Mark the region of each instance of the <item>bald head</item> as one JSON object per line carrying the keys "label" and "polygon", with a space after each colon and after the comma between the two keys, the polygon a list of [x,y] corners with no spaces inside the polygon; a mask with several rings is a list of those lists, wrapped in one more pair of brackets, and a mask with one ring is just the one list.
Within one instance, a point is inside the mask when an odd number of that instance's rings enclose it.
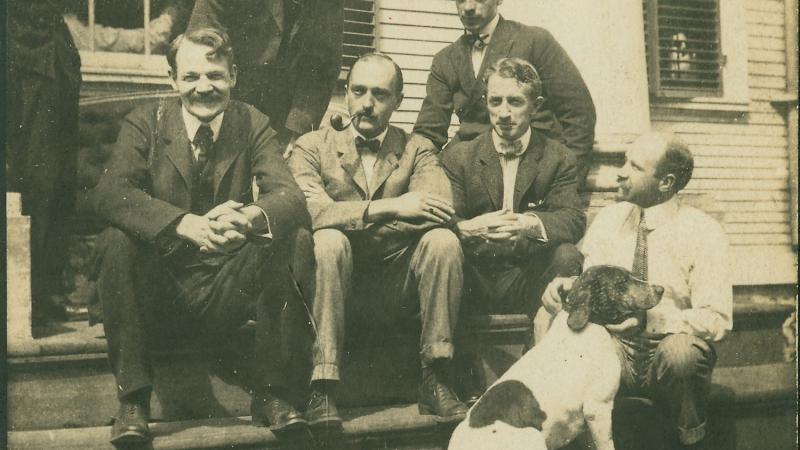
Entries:
{"label": "bald head", "polygon": [[655,176],[660,179],[670,175],[674,176],[673,194],[685,188],[691,178],[694,165],[693,156],[686,142],[674,133],[651,131],[644,134],[637,139],[634,145],[652,152],[650,156],[656,161]]}

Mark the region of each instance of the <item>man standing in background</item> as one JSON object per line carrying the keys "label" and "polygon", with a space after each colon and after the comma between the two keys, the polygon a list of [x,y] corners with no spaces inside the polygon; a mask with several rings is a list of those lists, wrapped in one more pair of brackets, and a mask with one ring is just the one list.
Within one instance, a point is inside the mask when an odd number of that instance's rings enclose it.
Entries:
{"label": "man standing in background", "polygon": [[6,176],[6,191],[21,193],[23,214],[31,216],[31,284],[33,321],[36,325],[49,318],[65,318],[64,308],[62,273],[67,260],[67,219],[72,211],[75,201],[78,140],[78,104],[81,79],[79,54],[61,15],[62,9],[60,2],[45,0],[13,0],[8,3],[8,60]]}
{"label": "man standing in background", "polygon": [[270,118],[270,124],[277,132],[284,149],[299,136],[317,128],[328,106],[341,66],[343,28],[343,0],[248,0],[235,2],[219,0],[197,0],[187,30],[210,27],[224,30],[230,37],[239,68],[236,98],[256,107]]}

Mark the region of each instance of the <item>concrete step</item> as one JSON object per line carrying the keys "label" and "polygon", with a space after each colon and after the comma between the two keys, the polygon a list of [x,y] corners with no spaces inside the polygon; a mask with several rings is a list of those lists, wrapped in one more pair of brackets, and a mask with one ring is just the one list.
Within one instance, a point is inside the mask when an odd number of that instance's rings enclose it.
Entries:
{"label": "concrete step", "polygon": [[[10,430],[27,430],[101,426],[108,424],[116,408],[114,380],[108,368],[102,327],[75,323],[58,324],[61,329],[39,330],[47,336],[27,343],[9,347],[9,374],[8,397],[10,406],[8,422]],[[195,349],[182,352],[154,353],[155,389],[153,399],[153,418],[164,421],[242,416],[249,413],[249,395],[241,378],[212,353]],[[397,336],[380,340],[363,340],[350,346],[344,359],[340,404],[344,407],[359,407],[415,402],[419,371],[415,336]],[[737,304],[735,318],[736,328],[729,339],[718,345],[719,367],[733,367],[773,363],[783,360],[783,338],[780,327],[792,307],[773,303]],[[520,357],[528,338],[528,319],[524,316],[479,316],[468,319],[467,331],[458,338],[458,348],[472,348],[479,362],[477,379],[490,383]],[[457,371],[461,382],[469,381],[465,371]],[[301,392],[294,399],[299,404],[304,403]],[[298,384],[298,392],[306,386],[302,379]]]}
{"label": "concrete step", "polygon": [[[445,449],[452,428],[439,425],[429,416],[420,416],[414,404],[344,410],[344,431],[341,436],[291,436],[280,439],[266,429],[251,426],[248,417],[205,419],[153,424],[153,449],[315,449]],[[796,414],[796,368],[792,362],[743,367],[723,367],[715,371],[710,404],[712,408],[708,447],[717,450],[740,450],[760,448],[787,450],[796,448],[795,418]],[[108,442],[110,426],[84,428],[9,432],[9,449],[113,449]],[[646,448],[656,450],[659,441],[639,441],[630,419],[653,414],[646,406],[618,402],[615,409],[615,439],[619,450],[642,449],[641,442],[650,442]]]}

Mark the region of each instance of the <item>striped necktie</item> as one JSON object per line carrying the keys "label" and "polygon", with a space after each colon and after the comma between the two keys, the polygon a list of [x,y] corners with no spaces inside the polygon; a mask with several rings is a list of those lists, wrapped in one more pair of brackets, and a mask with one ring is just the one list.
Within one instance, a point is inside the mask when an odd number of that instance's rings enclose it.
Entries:
{"label": "striped necktie", "polygon": [[637,231],[636,245],[632,269],[634,276],[642,280],[648,280],[648,261],[647,236],[650,231],[647,227],[644,210],[642,207],[640,215],[640,219]]}

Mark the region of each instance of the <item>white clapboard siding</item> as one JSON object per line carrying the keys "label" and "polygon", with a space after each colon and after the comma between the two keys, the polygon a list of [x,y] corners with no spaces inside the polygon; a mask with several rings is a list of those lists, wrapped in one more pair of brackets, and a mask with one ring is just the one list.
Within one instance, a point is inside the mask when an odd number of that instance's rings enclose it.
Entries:
{"label": "white clapboard siding", "polygon": [[711,193],[716,202],[709,209],[723,214],[723,224],[733,246],[757,246],[766,250],[777,245],[785,249],[791,244],[789,205],[792,200],[788,193],[788,144],[785,118],[769,102],[786,90],[786,61],[784,33],[784,2],[780,0],[747,0],[746,30],[748,38],[748,74],[750,103],[748,113],[735,120],[714,120],[682,115],[678,112],[671,114],[658,114],[652,127],[677,132],[690,144],[696,156],[694,176],[688,187],[692,192]]}
{"label": "white clapboard siding", "polygon": [[[376,18],[378,29],[379,50],[391,56],[403,70],[405,85],[404,92],[405,98],[399,109],[392,117],[393,124],[409,131],[412,129],[425,96],[425,87],[433,56],[444,47],[457,39],[463,32],[454,3],[450,0],[380,0]],[[453,115],[452,124],[457,125],[457,118]],[[451,136],[455,128],[451,126]]]}
{"label": "white clapboard siding", "polygon": [[[695,114],[653,106],[653,128],[672,131],[682,136],[690,145],[696,157],[694,177],[687,188],[687,195],[701,195],[712,199],[700,206],[721,221],[738,254],[752,256],[791,253],[789,205],[792,200],[788,193],[788,141],[785,119],[770,102],[786,90],[786,62],[783,0],[745,0],[747,11],[743,31],[747,36],[749,99],[748,110],[737,114],[725,113]],[[393,57],[403,70],[405,79],[405,100],[393,117],[393,123],[407,130],[411,130],[425,95],[425,84],[433,55],[460,36],[462,31],[452,0],[379,0],[376,13],[378,49]],[[590,218],[601,207],[614,201],[612,193],[592,193],[589,210]],[[594,176],[613,180],[616,168],[608,166],[592,168]]]}

